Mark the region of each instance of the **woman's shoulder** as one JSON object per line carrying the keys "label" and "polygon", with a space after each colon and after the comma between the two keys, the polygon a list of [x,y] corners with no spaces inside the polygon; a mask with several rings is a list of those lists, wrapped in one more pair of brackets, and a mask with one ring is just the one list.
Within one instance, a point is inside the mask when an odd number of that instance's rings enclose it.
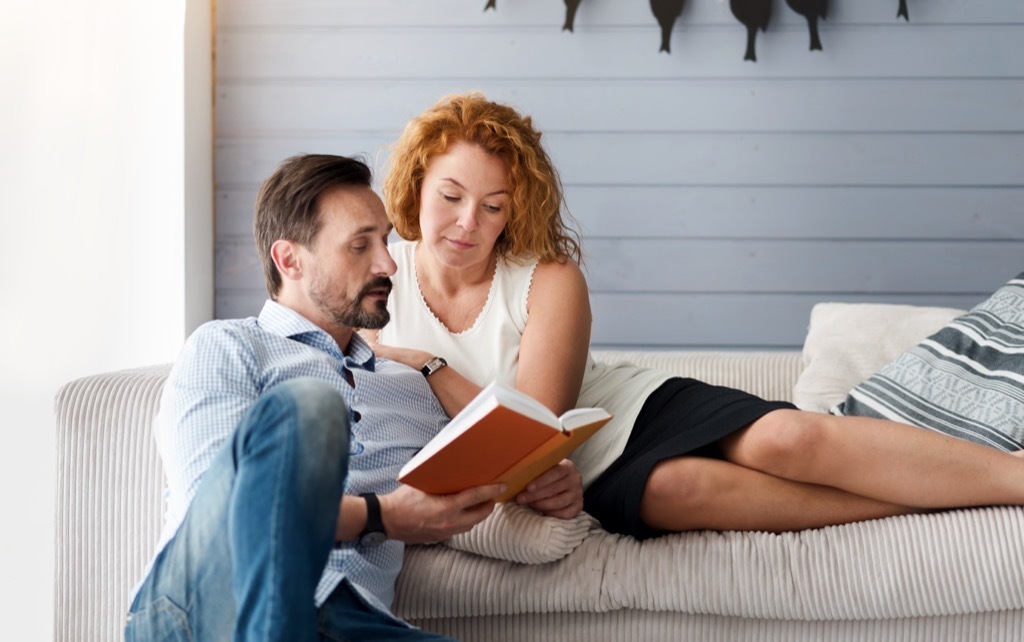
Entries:
{"label": "woman's shoulder", "polygon": [[535,284],[539,282],[557,287],[586,287],[586,281],[582,270],[578,264],[570,259],[562,261],[551,261],[535,262],[535,268],[533,272],[533,280]]}

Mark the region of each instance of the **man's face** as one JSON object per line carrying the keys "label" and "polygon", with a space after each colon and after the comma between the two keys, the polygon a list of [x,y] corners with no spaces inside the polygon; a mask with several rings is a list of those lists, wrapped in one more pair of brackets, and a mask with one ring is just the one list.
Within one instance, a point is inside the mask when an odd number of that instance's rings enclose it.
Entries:
{"label": "man's face", "polygon": [[371,189],[362,187],[343,187],[334,189],[324,194],[320,204],[321,228],[311,248],[299,248],[303,266],[303,281],[307,298],[318,323],[353,328],[380,329],[390,320],[386,305],[392,285],[389,278],[397,269],[387,249],[387,239],[391,229],[382,201]]}

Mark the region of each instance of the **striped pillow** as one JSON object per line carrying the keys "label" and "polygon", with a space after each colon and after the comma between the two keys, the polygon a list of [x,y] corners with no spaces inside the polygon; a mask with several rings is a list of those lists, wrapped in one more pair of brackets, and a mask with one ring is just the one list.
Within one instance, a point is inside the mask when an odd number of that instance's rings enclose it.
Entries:
{"label": "striped pillow", "polygon": [[956,319],[897,358],[851,391],[845,399],[830,410],[831,414],[878,417],[927,428],[1007,451],[1024,449],[1024,276],[1023,272],[994,293],[990,298]]}

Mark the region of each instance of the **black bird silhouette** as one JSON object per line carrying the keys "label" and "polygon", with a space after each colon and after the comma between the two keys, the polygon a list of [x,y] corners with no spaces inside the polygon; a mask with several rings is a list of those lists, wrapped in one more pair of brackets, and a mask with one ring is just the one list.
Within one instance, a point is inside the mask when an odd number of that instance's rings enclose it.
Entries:
{"label": "black bird silhouette", "polygon": [[739,21],[747,27],[747,46],[744,60],[750,60],[756,62],[755,42],[757,29],[765,31],[770,19],[772,0],[730,0],[730,7],[733,14]]}
{"label": "black bird silhouette", "polygon": [[825,19],[826,15],[828,0],[786,0],[790,8],[797,13],[803,15],[806,19],[808,23],[810,34],[810,50],[822,50],[818,29],[818,18]]}
{"label": "black bird silhouette", "polygon": [[898,10],[897,17],[904,17],[909,23],[907,0],[899,0],[899,5]]}
{"label": "black bird silhouette", "polygon": [[685,0],[650,0],[650,5],[653,13],[661,27],[662,38],[659,52],[666,52],[670,53],[670,39],[674,23],[682,11],[683,5]]}
{"label": "black bird silhouette", "polygon": [[573,33],[573,25],[576,12],[582,0],[564,0],[566,7],[566,16],[564,25],[562,29],[563,31],[567,30]]}
{"label": "black bird silhouette", "polygon": [[488,0],[484,8],[484,11],[487,11],[489,9],[495,9],[496,11],[496,0]]}

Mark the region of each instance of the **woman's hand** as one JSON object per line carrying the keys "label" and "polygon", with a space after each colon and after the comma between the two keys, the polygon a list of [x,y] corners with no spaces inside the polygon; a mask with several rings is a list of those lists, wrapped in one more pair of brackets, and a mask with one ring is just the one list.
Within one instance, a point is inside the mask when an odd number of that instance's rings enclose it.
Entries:
{"label": "woman's hand", "polygon": [[420,350],[408,348],[401,348],[374,342],[370,344],[374,352],[377,356],[401,363],[418,370],[432,358],[436,356],[428,352]]}
{"label": "woman's hand", "polygon": [[516,498],[517,503],[529,506],[544,515],[567,519],[573,518],[581,512],[583,507],[583,492],[581,475],[571,460],[566,459],[536,478]]}

